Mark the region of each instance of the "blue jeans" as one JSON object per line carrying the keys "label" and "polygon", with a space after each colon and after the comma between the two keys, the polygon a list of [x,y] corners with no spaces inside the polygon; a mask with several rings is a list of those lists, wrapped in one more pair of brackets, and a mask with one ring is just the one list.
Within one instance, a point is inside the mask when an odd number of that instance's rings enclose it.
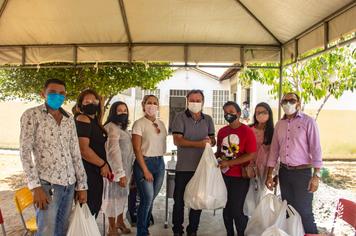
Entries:
{"label": "blue jeans", "polygon": [[65,186],[53,184],[43,180],[41,180],[41,184],[43,189],[50,199],[50,203],[47,205],[47,209],[43,210],[36,208],[36,221],[38,229],[36,235],[39,236],[65,236],[67,232],[69,224],[69,218],[71,211],[73,203],[74,195],[74,184],[72,185]]}
{"label": "blue jeans", "polygon": [[300,214],[305,232],[309,234],[316,234],[318,233],[314,218],[313,211],[312,212],[313,193],[308,192],[308,185],[310,180],[312,176],[312,168],[305,169],[289,170],[281,165],[279,172],[279,179],[282,199],[287,200],[288,204],[292,205],[297,211]]}
{"label": "blue jeans", "polygon": [[148,236],[148,231],[149,221],[152,210],[153,204],[154,199],[158,194],[160,190],[163,183],[165,171],[165,166],[164,162],[163,157],[145,157],[144,159],[148,169],[153,176],[154,180],[153,182],[149,182],[145,180],[142,170],[137,161],[135,161],[133,169],[134,176],[140,198],[140,204],[138,208],[137,217],[137,236]]}

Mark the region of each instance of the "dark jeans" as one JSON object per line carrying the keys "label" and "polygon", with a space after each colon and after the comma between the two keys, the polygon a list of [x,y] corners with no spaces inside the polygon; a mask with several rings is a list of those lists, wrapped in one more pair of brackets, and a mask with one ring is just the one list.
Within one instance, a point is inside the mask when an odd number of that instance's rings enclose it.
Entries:
{"label": "dark jeans", "polygon": [[305,169],[289,170],[281,165],[279,172],[279,179],[282,199],[285,200],[297,210],[301,217],[305,232],[311,234],[318,234],[316,225],[314,221],[314,216],[312,210],[313,193],[308,192],[308,185],[310,180],[312,176],[312,172],[311,168]]}
{"label": "dark jeans", "polygon": [[[175,186],[173,198],[174,198],[173,214],[172,218],[173,228],[172,228],[174,233],[184,233],[184,229],[183,225],[184,219],[184,194],[186,186],[190,180],[193,176],[195,172],[177,171],[175,175]],[[189,216],[189,224],[186,230],[188,234],[197,232],[200,220],[201,210],[190,209]]]}
{"label": "dark jeans", "polygon": [[234,223],[236,228],[237,234],[239,236],[243,236],[248,222],[248,218],[243,212],[243,207],[245,200],[249,187],[250,179],[238,177],[232,177],[223,175],[224,179],[227,189],[228,197],[226,205],[223,211],[223,217],[226,230],[228,236],[234,236]]}
{"label": "dark jeans", "polygon": [[150,221],[154,199],[155,199],[159,192],[163,183],[165,172],[165,165],[163,157],[145,157],[144,159],[146,164],[154,179],[152,183],[145,180],[142,170],[137,161],[135,161],[133,169],[134,176],[140,198],[140,203],[137,212],[137,236],[147,236],[149,233],[148,229]]}

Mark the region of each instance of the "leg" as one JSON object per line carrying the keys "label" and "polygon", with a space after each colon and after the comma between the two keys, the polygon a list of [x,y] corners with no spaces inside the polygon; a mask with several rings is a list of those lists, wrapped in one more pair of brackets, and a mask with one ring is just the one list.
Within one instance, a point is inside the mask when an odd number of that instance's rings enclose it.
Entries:
{"label": "leg", "polygon": [[175,174],[175,185],[173,197],[174,201],[172,219],[173,228],[172,229],[174,233],[176,233],[180,234],[184,233],[184,229],[183,225],[184,219],[184,192],[185,188],[191,177],[189,176],[193,176],[194,172],[181,172],[177,171]]}
{"label": "leg", "polygon": [[57,196],[57,192],[53,192],[52,187],[52,186],[49,182],[41,180],[41,184],[43,189],[47,195],[47,197],[52,201],[47,205],[47,209],[42,210],[38,208],[36,208],[36,215],[37,231],[36,235],[39,236],[55,235],[56,220],[59,204],[59,198],[55,196]]}
{"label": "leg", "polygon": [[87,181],[88,185],[87,198],[87,203],[90,210],[93,216],[94,215],[96,219],[97,217],[101,207],[102,202],[103,188],[103,180],[102,176],[98,173],[94,173],[94,172],[90,170],[88,171],[87,172]]}
{"label": "leg", "polygon": [[234,236],[233,219],[231,211],[232,209],[231,203],[234,199],[233,198],[231,190],[231,177],[230,177],[223,175],[227,190],[228,196],[226,205],[224,209],[223,210],[223,217],[224,223],[227,233],[228,236]]}
{"label": "leg", "polygon": [[247,225],[248,219],[248,218],[243,212],[243,207],[249,187],[250,181],[250,179],[248,179],[237,177],[232,177],[231,184],[231,196],[233,200],[231,202],[231,213],[233,217],[238,236],[243,236]]}
{"label": "leg", "polygon": [[294,190],[295,194],[295,199],[294,205],[290,204],[298,211],[302,219],[302,222],[304,227],[305,233],[314,234],[318,233],[316,225],[314,219],[312,208],[313,194],[308,191],[309,182],[312,176],[312,172],[311,169],[303,169],[301,170],[293,170],[293,177],[291,178],[293,181],[291,184]]}
{"label": "leg", "polygon": [[148,223],[147,221],[151,207],[153,201],[154,193],[153,183],[145,180],[142,172],[137,162],[135,162],[134,167],[134,172],[137,188],[140,198],[140,204],[138,208],[137,215],[137,236],[144,236],[148,235]]}
{"label": "leg", "polygon": [[279,181],[282,199],[287,201],[288,203],[294,207],[295,203],[294,205],[295,194],[294,190],[292,187],[291,182],[292,182],[291,178],[292,178],[291,174],[293,170],[289,170],[282,166],[281,165],[279,172]]}
{"label": "leg", "polygon": [[195,233],[197,232],[199,225],[200,221],[200,217],[202,210],[198,210],[190,209],[189,214],[189,225],[187,227],[187,232],[188,234]]}
{"label": "leg", "polygon": [[59,203],[59,207],[56,219],[56,224],[55,235],[58,236],[65,236],[67,232],[69,225],[69,219],[71,211],[73,206],[74,194],[74,184],[72,185],[65,186],[53,185],[54,193],[58,192],[57,198],[58,197],[60,197]]}

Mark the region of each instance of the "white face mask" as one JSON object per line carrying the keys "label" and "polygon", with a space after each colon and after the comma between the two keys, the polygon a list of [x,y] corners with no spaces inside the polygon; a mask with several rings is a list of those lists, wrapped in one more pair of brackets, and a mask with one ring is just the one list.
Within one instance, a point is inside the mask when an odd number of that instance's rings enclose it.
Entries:
{"label": "white face mask", "polygon": [[146,104],[145,107],[145,112],[148,116],[155,117],[156,117],[158,109],[158,106],[156,105],[150,104]]}
{"label": "white face mask", "polygon": [[286,115],[291,115],[297,112],[297,107],[296,109],[297,104],[292,104],[288,102],[287,104],[282,105],[282,107]]}
{"label": "white face mask", "polygon": [[202,103],[196,102],[188,102],[188,109],[193,113],[197,113],[201,112],[202,108]]}

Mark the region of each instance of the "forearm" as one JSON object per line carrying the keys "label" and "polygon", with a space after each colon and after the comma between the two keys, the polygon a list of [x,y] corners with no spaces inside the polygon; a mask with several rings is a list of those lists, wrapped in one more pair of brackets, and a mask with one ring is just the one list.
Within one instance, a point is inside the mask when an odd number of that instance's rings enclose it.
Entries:
{"label": "forearm", "polygon": [[87,148],[81,148],[81,154],[83,159],[90,163],[95,165],[99,167],[103,165],[106,162],[96,154],[90,147],[85,147]]}
{"label": "forearm", "polygon": [[147,172],[148,170],[146,163],[145,163],[143,155],[140,147],[135,147],[134,145],[134,152],[136,157],[136,161],[137,161],[142,171],[143,172]]}
{"label": "forearm", "polygon": [[229,161],[229,164],[232,165],[239,165],[250,161],[253,160],[255,153],[248,153],[244,154],[237,158]]}
{"label": "forearm", "polygon": [[194,141],[188,140],[182,137],[176,137],[178,138],[174,138],[174,143],[176,146],[183,147],[187,147],[200,148],[204,148],[205,146],[205,144],[203,145],[202,141]]}

